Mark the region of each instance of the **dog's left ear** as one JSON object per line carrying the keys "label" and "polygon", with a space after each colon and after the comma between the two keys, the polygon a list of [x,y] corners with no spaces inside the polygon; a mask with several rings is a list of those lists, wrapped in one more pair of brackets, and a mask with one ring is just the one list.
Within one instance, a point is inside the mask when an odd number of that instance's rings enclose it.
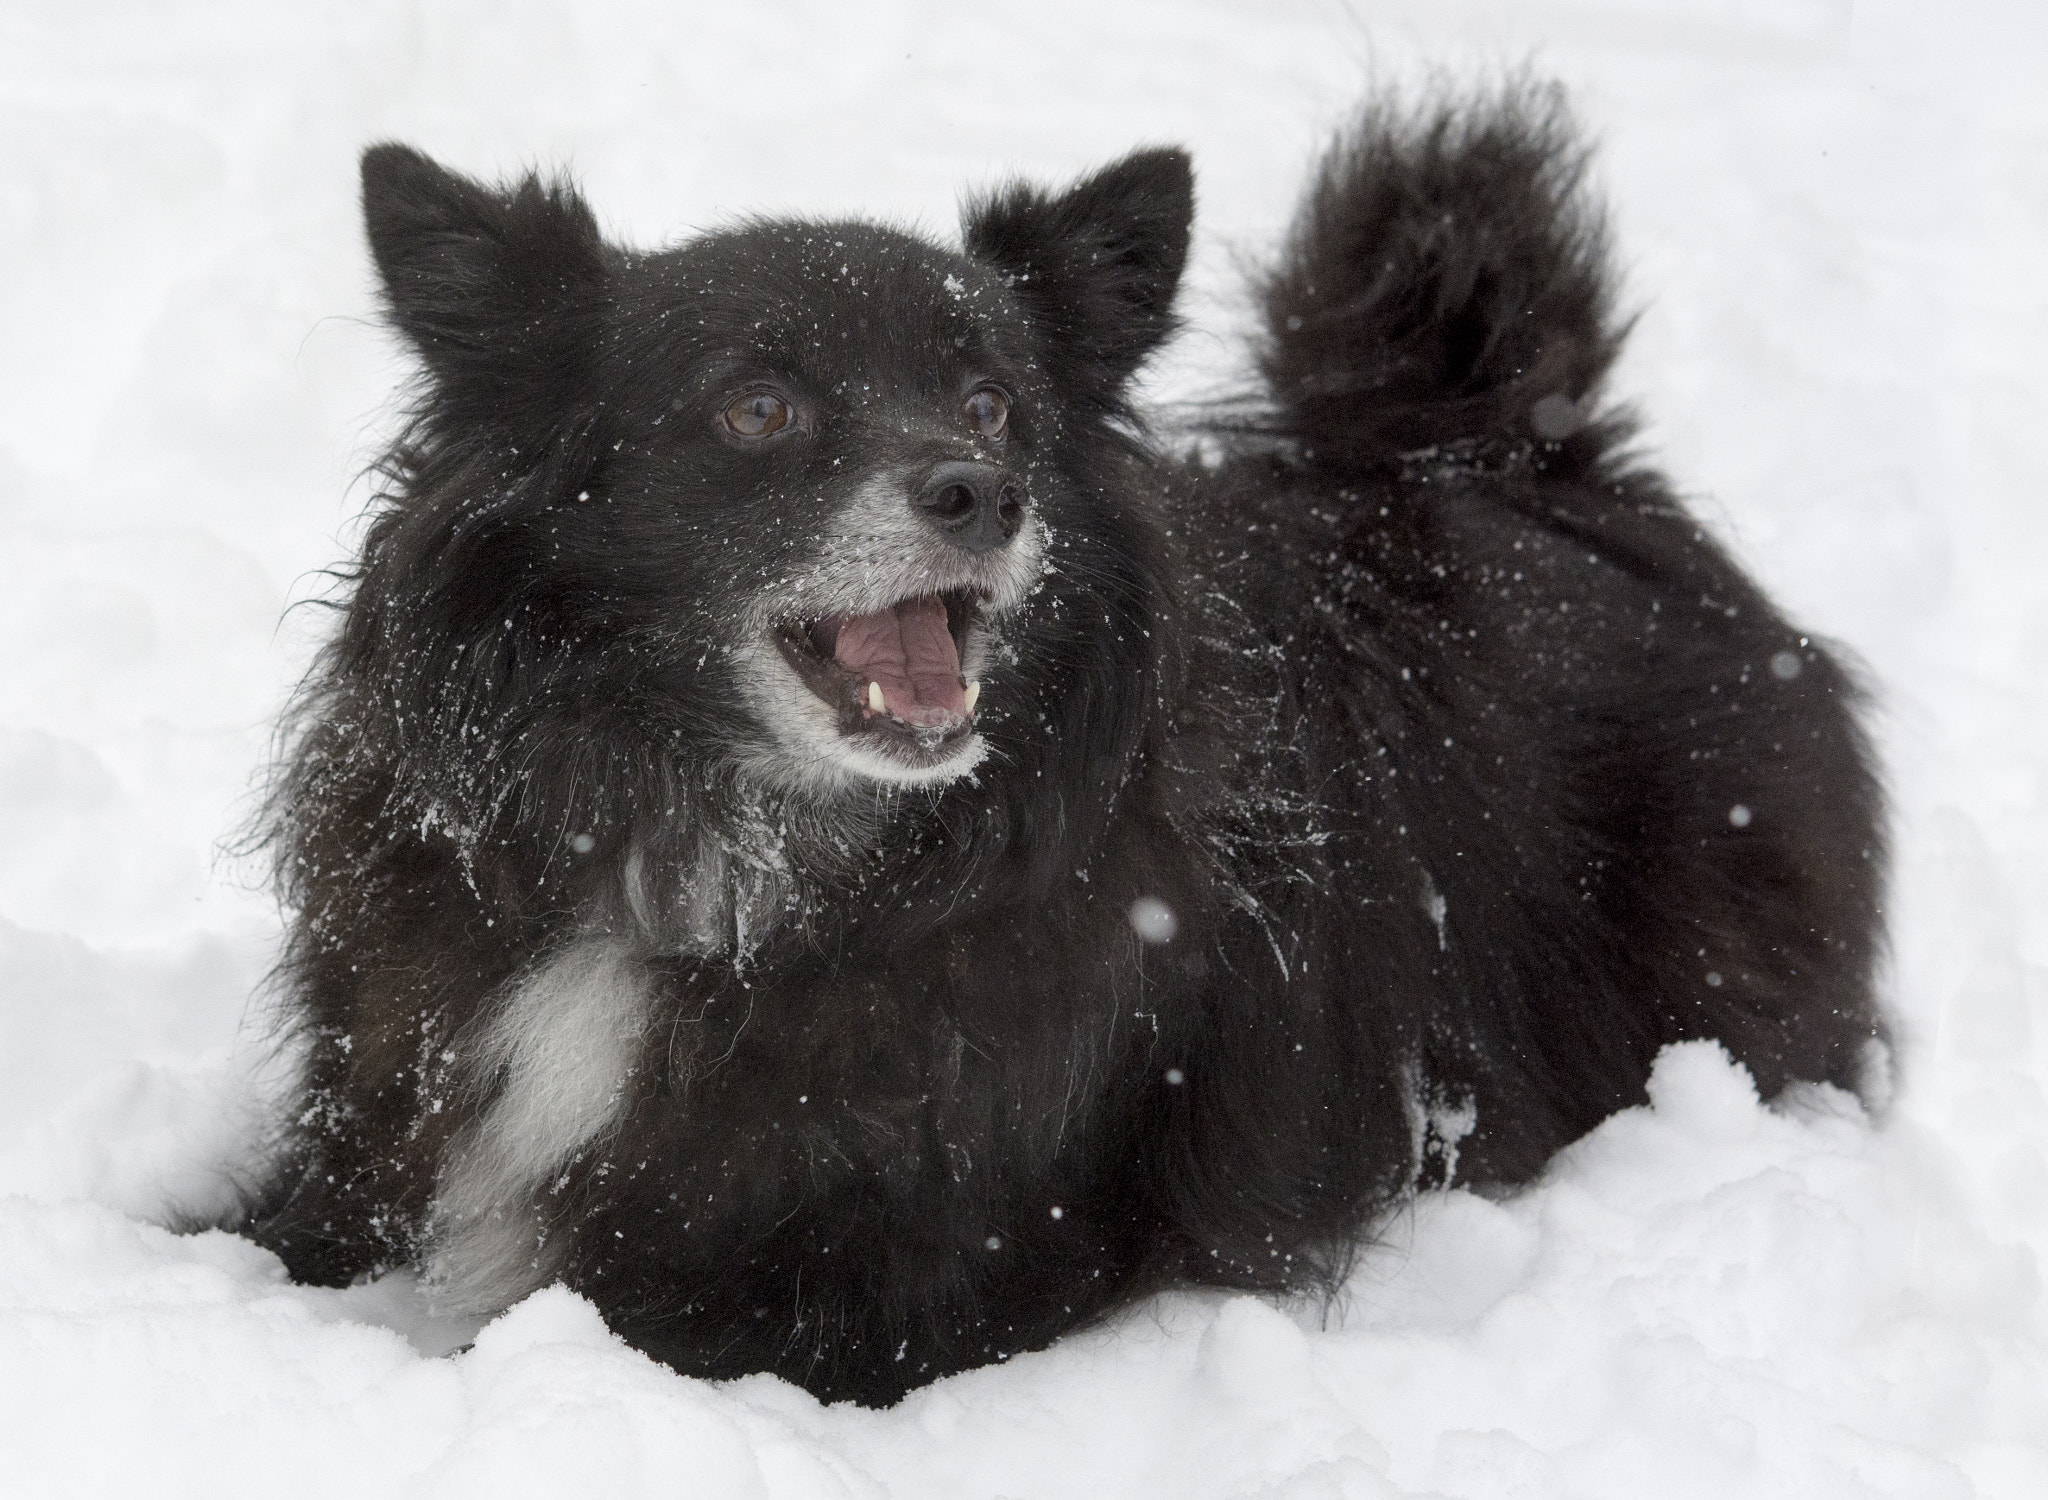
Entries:
{"label": "dog's left ear", "polygon": [[1050,338],[1054,379],[1067,389],[1112,407],[1119,405],[1121,388],[1143,359],[1174,330],[1173,298],[1186,261],[1193,210],[1193,179],[1189,156],[1178,148],[1141,150],[1091,175],[1058,196],[1020,183],[969,203],[963,213],[963,237],[967,254],[1003,270],[1034,321]]}

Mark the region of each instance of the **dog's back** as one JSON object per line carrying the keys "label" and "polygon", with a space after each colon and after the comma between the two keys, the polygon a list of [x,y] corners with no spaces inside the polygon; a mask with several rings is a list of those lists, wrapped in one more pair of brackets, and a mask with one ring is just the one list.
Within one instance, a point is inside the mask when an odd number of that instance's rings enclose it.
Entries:
{"label": "dog's back", "polygon": [[[1419,1110],[1458,1122],[1460,1179],[1520,1179],[1611,1110],[1638,1101],[1655,1051],[1680,1038],[1717,1037],[1754,1075],[1765,1098],[1801,1078],[1858,1088],[1882,1031],[1872,992],[1885,854],[1877,786],[1852,680],[1821,645],[1782,618],[1655,474],[1628,457],[1629,421],[1601,402],[1601,382],[1619,347],[1601,220],[1582,185],[1584,162],[1557,95],[1523,88],[1483,111],[1367,115],[1327,158],[1264,295],[1270,415],[1236,430],[1266,450],[1223,475],[1209,503],[1217,567],[1274,635],[1289,678],[1303,795],[1330,808],[1326,861],[1363,879],[1364,910],[1322,957],[1365,982],[1354,1003],[1389,1004],[1407,1020]],[[1237,563],[1247,535],[1264,544]]]}

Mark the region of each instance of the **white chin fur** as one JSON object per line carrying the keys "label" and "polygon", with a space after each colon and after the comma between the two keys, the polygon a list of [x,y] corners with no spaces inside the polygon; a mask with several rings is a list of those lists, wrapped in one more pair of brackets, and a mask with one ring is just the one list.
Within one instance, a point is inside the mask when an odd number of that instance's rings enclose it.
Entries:
{"label": "white chin fur", "polygon": [[918,765],[909,764],[863,743],[840,738],[840,758],[851,773],[871,780],[909,787],[938,785],[958,778],[980,764],[987,754],[987,743],[978,732],[970,732],[959,739],[942,760],[934,764]]}

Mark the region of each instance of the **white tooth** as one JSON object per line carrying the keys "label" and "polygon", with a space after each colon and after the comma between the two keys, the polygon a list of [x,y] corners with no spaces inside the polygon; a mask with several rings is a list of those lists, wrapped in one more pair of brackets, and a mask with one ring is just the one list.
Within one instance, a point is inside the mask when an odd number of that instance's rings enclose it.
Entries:
{"label": "white tooth", "polygon": [[868,686],[867,701],[869,709],[877,714],[885,711],[886,705],[883,690],[878,682],[871,681]]}
{"label": "white tooth", "polygon": [[966,686],[964,697],[964,708],[966,712],[971,714],[974,710],[980,691],[980,685],[978,681],[970,681]]}

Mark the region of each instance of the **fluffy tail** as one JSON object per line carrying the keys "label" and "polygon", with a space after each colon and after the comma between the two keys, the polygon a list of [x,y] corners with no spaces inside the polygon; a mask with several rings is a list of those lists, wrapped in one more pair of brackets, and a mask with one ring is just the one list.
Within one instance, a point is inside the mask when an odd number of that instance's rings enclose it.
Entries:
{"label": "fluffy tail", "polygon": [[1263,292],[1268,331],[1260,363],[1276,404],[1274,425],[1310,466],[1351,476],[1430,448],[1487,449],[1562,440],[1588,427],[1597,386],[1617,353],[1622,332],[1612,326],[1603,216],[1583,186],[1585,158],[1559,90],[1514,83],[1497,96],[1409,117],[1396,106],[1372,105],[1326,156]]}

